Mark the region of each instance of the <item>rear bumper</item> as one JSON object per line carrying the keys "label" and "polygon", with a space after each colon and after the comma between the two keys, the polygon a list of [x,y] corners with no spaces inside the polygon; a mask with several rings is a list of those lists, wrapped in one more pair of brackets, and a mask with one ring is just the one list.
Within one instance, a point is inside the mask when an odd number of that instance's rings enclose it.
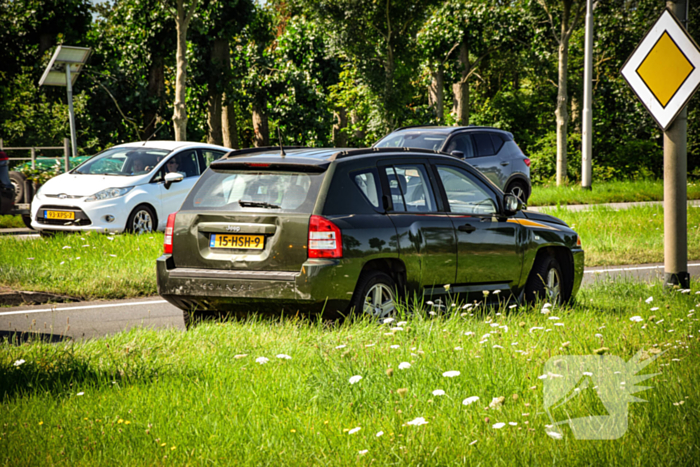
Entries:
{"label": "rear bumper", "polygon": [[245,313],[256,312],[308,312],[313,313],[328,312],[333,313],[344,312],[350,302],[356,281],[352,283],[338,270],[343,268],[338,260],[322,259],[309,259],[297,272],[239,270],[229,271],[202,269],[176,268],[171,255],[164,255],[157,259],[157,279],[158,293],[169,302],[181,309],[209,311],[228,311]]}

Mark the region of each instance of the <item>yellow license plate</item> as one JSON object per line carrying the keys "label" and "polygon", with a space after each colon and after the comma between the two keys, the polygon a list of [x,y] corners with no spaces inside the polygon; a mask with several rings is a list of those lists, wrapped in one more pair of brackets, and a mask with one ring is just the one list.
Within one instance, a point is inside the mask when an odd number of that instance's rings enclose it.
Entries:
{"label": "yellow license plate", "polygon": [[211,234],[210,239],[210,248],[249,249],[263,249],[264,243],[264,236],[260,235],[238,235],[216,234]]}
{"label": "yellow license plate", "polygon": [[67,211],[51,211],[47,210],[46,212],[45,210],[45,219],[66,219],[71,220],[75,219],[75,213],[71,211],[65,212]]}

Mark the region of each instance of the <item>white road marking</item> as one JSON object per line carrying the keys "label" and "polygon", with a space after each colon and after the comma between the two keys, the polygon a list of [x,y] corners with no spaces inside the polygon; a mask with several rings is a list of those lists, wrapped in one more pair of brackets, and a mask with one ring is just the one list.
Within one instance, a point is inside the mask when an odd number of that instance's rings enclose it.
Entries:
{"label": "white road marking", "polygon": [[55,311],[65,311],[87,309],[103,308],[116,307],[159,304],[168,303],[166,300],[151,300],[153,301],[134,302],[114,304],[82,306],[66,307],[61,307],[36,309],[8,312],[0,312],[0,316],[14,315],[19,314],[26,314],[41,313]]}
{"label": "white road marking", "polygon": [[[638,267],[616,268],[612,268],[593,270],[584,270],[584,274],[597,274],[609,272],[617,272],[626,271],[643,270],[658,269],[662,269],[666,266],[661,265],[657,266],[648,266]],[[693,263],[688,265],[688,267],[695,267],[700,266],[700,263]]]}
{"label": "white road marking", "polygon": [[[66,311],[88,309],[105,308],[131,306],[160,304],[169,303],[165,300],[151,300],[153,301],[133,302],[114,304],[97,305],[47,308],[7,312],[0,312],[0,316],[41,313],[56,311]],[[610,272],[632,271],[637,270],[664,269],[663,265],[657,266],[644,266],[638,267],[616,268],[593,270],[585,270],[583,274],[598,274]],[[700,263],[689,263],[687,267],[699,267]]]}

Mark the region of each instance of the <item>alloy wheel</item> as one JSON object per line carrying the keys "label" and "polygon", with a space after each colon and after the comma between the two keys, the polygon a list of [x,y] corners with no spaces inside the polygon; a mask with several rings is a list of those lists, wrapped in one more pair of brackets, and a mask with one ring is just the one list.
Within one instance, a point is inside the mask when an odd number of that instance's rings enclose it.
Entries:
{"label": "alloy wheel", "polygon": [[395,310],[395,299],[394,292],[386,285],[382,283],[376,283],[368,291],[365,297],[364,303],[363,312],[374,317],[382,318],[387,316]]}
{"label": "alloy wheel", "polygon": [[151,216],[148,212],[144,210],[139,210],[135,215],[133,219],[132,226],[132,231],[137,234],[149,233],[152,232],[153,226],[153,221]]}
{"label": "alloy wheel", "polygon": [[556,268],[550,268],[547,275],[546,286],[547,296],[549,301],[553,303],[558,303],[560,298],[561,292],[561,280],[559,272]]}

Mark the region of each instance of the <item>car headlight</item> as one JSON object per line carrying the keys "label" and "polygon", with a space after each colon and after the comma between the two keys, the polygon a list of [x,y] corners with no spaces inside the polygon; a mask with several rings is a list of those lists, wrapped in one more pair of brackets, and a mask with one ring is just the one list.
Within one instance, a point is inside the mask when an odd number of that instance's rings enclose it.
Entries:
{"label": "car headlight", "polygon": [[44,185],[41,185],[37,190],[35,194],[35,195],[39,197],[41,196],[44,189]]}
{"label": "car headlight", "polygon": [[120,197],[124,195],[134,188],[132,185],[131,187],[115,188],[109,188],[98,192],[90,196],[85,199],[86,203],[87,202],[110,199]]}

